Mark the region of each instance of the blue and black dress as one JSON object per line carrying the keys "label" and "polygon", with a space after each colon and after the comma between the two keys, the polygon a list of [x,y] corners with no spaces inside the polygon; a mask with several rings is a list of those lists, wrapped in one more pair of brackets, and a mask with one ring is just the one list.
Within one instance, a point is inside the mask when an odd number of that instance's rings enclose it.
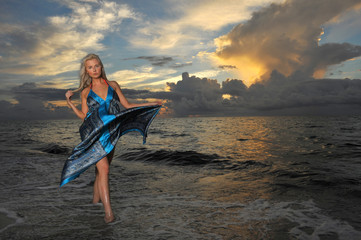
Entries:
{"label": "blue and black dress", "polygon": [[148,127],[160,109],[161,105],[138,107],[132,108],[121,111],[119,98],[116,92],[112,87],[108,85],[108,89],[107,96],[105,100],[100,97],[91,89],[87,97],[87,104],[89,109],[85,119],[79,130],[82,141],[74,149],[71,155],[65,162],[62,173],[60,187],[81,175],[80,174],[106,156],[113,150],[120,136],[130,131],[139,131],[143,136],[143,143],[145,143]]}

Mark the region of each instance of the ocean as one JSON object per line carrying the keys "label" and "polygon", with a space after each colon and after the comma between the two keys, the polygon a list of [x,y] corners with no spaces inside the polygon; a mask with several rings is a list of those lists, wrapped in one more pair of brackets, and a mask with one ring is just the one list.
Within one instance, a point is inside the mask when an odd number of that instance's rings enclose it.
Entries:
{"label": "ocean", "polygon": [[110,197],[116,221],[105,225],[103,218],[104,212],[101,204],[92,204],[92,186],[95,174],[93,166],[75,180],[59,188],[60,176],[64,162],[80,139],[78,131],[81,122],[77,120],[11,121],[0,122],[0,185],[0,239],[68,239],[267,239],[361,239],[361,116],[303,117],[262,117],[156,118],[150,127],[146,145],[142,143],[142,137],[136,132],[122,136],[117,146],[110,170]]}

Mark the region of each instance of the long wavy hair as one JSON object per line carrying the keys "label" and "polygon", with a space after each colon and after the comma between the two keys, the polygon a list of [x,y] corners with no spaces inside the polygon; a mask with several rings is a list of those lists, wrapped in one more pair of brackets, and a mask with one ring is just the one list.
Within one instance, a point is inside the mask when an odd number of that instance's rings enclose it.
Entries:
{"label": "long wavy hair", "polygon": [[99,62],[101,66],[101,78],[102,78],[107,81],[107,79],[102,61],[101,60],[98,55],[91,53],[87,55],[82,59],[79,75],[80,75],[80,83],[78,89],[74,90],[74,92],[82,91],[82,90],[90,85],[92,81],[92,79],[89,75],[86,70],[86,66],[85,65],[88,60],[97,59]]}

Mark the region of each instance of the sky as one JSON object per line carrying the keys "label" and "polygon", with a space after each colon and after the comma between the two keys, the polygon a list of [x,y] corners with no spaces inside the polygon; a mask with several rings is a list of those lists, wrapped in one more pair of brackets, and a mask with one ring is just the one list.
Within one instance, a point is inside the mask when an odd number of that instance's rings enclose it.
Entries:
{"label": "sky", "polygon": [[[87,53],[96,53],[101,57],[109,80],[117,81],[130,102],[144,102],[162,98],[164,105],[161,115],[167,117],[212,116],[243,116],[361,114],[361,0],[146,0],[0,0],[0,119],[58,119],[71,118],[75,116],[66,105],[64,93],[69,89],[75,89],[79,84],[80,61]],[[79,102],[77,96],[74,101]]]}

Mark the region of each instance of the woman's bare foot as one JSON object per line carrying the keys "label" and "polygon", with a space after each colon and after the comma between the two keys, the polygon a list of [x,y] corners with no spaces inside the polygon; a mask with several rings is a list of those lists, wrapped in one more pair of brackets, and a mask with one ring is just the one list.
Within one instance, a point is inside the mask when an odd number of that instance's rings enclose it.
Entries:
{"label": "woman's bare foot", "polygon": [[105,214],[104,221],[105,219],[105,223],[110,223],[114,221],[115,219],[113,213],[107,213],[109,214]]}

